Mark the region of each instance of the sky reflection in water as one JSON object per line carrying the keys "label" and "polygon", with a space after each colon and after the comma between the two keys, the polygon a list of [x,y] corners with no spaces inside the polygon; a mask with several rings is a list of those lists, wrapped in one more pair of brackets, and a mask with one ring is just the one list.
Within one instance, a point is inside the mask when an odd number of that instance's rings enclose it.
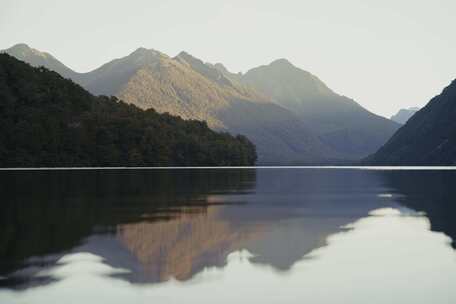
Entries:
{"label": "sky reflection in water", "polygon": [[[18,250],[16,244],[8,243],[10,250],[3,263],[15,265],[12,271],[6,272],[5,278],[20,277],[25,280],[10,280],[9,289],[0,290],[1,303],[49,303],[50,299],[72,303],[144,303],[152,301],[162,303],[231,303],[235,302],[282,303],[308,302],[313,303],[336,303],[342,299],[348,303],[456,303],[456,293],[451,283],[456,281],[456,255],[451,245],[455,230],[452,222],[454,195],[450,181],[456,181],[454,172],[407,172],[380,172],[349,170],[315,170],[309,169],[272,171],[264,169],[254,172],[185,173],[195,184],[190,188],[183,187],[188,179],[180,179],[169,172],[129,173],[128,177],[97,176],[99,186],[76,199],[65,196],[65,201],[75,203],[71,210],[83,210],[79,201],[102,201],[108,219],[90,222],[91,232],[80,235],[75,245],[58,249],[55,245],[44,249],[44,254],[27,256],[27,250]],[[170,201],[185,200],[185,204],[168,204],[157,211],[148,205],[166,197]],[[142,187],[137,177],[130,174],[147,174],[139,178],[147,186],[151,180],[169,179],[164,193],[161,185]],[[122,195],[112,196],[111,190],[117,187],[104,187],[99,180],[111,179],[114,185],[124,184]],[[52,202],[55,197],[63,198],[55,194],[43,196],[43,201]],[[136,180],[133,187],[125,186],[125,178]],[[123,203],[140,201],[143,196],[147,202],[128,206]],[[113,197],[122,198],[116,205],[112,203]],[[59,205],[57,214],[67,209]],[[22,212],[31,206],[20,205]],[[159,213],[163,216],[150,216]]]}

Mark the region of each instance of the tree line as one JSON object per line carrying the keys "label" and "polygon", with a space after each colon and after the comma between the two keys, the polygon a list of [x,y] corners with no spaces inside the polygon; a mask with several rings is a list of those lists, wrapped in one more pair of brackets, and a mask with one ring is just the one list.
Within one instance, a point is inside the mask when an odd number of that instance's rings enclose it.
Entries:
{"label": "tree line", "polygon": [[218,133],[208,128],[206,122],[191,120],[184,120],[166,113],[160,114],[153,109],[143,110],[119,100],[115,97],[93,96],[78,85],[43,67],[35,68],[6,54],[0,54],[0,167],[112,166],[237,166],[254,165],[257,157],[255,146],[243,135],[233,136],[227,133]]}

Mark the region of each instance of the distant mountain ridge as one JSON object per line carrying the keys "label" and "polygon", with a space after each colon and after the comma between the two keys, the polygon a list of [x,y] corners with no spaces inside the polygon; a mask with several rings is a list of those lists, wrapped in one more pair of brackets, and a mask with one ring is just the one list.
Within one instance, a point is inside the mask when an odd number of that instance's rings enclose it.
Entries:
{"label": "distant mountain ridge", "polygon": [[393,136],[378,152],[367,158],[366,163],[382,165],[456,165],[456,79],[450,85],[443,90],[441,94],[433,98],[425,107],[420,110],[402,127]]}
{"label": "distant mountain ridge", "polygon": [[[244,74],[231,73],[220,63],[210,64],[183,52],[173,58],[155,50],[139,48],[128,56],[111,61],[88,73],[69,72],[59,64],[52,62],[41,62],[36,60],[32,54],[18,58],[32,64],[41,64],[75,81],[94,94],[114,95],[143,109],[154,108],[160,113],[168,112],[186,119],[206,120],[212,129],[244,134],[256,144],[260,164],[306,164],[338,162],[344,160],[357,160],[374,152],[390,137],[400,125],[372,114],[348,98],[337,95],[315,76],[297,68],[283,58],[268,65],[256,68]],[[15,47],[5,51],[14,56],[16,52],[9,51]]]}
{"label": "distant mountain ridge", "polygon": [[388,140],[393,133],[398,129],[399,125],[387,119],[374,114],[366,110],[353,100],[335,93],[329,88],[316,76],[293,65],[286,59],[279,59],[268,65],[258,67],[250,70],[240,78],[242,82],[249,85],[271,97],[273,102],[295,113],[306,122],[312,131],[316,133],[323,142],[348,158],[356,159],[372,153]]}
{"label": "distant mountain ridge", "polygon": [[400,109],[396,114],[391,117],[391,120],[401,124],[405,124],[419,109],[418,107],[413,107],[405,109]]}

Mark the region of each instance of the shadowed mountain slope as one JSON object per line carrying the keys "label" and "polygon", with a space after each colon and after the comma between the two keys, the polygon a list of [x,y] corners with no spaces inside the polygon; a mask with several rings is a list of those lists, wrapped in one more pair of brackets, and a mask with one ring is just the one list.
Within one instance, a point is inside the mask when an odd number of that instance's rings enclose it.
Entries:
{"label": "shadowed mountain slope", "polygon": [[371,113],[349,98],[336,94],[319,79],[310,73],[294,66],[285,59],[279,59],[266,66],[262,66],[252,69],[240,78],[242,82],[253,87],[264,94],[271,97],[274,102],[295,113],[307,123],[311,130],[320,136],[321,140],[333,149],[348,158],[356,159],[374,152],[389,139],[392,134],[398,129],[399,125],[389,120]]}
{"label": "shadowed mountain slope", "polygon": [[433,98],[424,108],[419,111],[401,128],[396,133],[379,151],[367,159],[367,162],[377,164],[400,165],[456,165],[456,81],[455,79],[449,86],[445,88],[441,94]]}

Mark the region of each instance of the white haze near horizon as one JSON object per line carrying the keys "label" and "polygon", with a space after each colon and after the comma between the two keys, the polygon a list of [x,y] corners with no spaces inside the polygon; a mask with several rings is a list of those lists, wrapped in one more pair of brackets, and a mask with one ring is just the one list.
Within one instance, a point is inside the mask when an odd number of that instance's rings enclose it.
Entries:
{"label": "white haze near horizon", "polygon": [[424,105],[456,77],[456,62],[453,58],[456,47],[456,39],[453,32],[456,27],[456,2],[451,0],[418,1],[400,0],[290,1],[269,1],[265,0],[239,1],[196,0],[190,1],[164,0],[97,1],[81,0],[43,0],[37,1],[15,0],[0,0],[0,50],[22,42],[34,48],[51,53],[68,66],[79,72],[89,71],[112,59],[125,56],[140,46],[159,50],[172,56],[184,50],[205,61],[222,63],[234,72],[245,71],[256,66],[266,64],[278,58],[286,58],[299,67],[316,75],[337,93],[351,97],[374,113],[389,117],[401,108]]}

